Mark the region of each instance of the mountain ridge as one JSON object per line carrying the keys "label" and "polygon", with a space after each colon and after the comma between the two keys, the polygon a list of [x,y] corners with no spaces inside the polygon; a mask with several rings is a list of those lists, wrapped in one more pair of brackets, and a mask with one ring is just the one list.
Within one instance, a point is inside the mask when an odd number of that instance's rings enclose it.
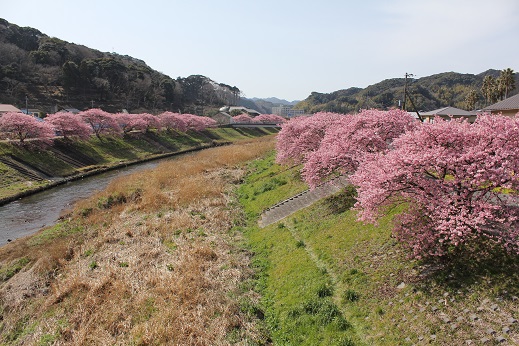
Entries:
{"label": "mountain ridge", "polygon": [[224,104],[237,103],[241,91],[236,87],[214,81],[207,77],[201,75],[173,78],[148,66],[145,61],[126,55],[99,51],[85,46],[48,36],[37,29],[19,26],[0,18],[0,83],[0,103],[14,104],[21,108],[39,108],[46,114],[62,108],[72,108],[85,109],[91,107],[99,107],[112,112],[119,112],[124,109],[133,112],[151,112],[156,113],[164,110],[187,112],[203,115],[215,111]]}
{"label": "mountain ridge", "polygon": [[[477,100],[475,104],[476,110],[488,105],[480,90],[485,76],[491,76],[495,78],[500,75],[500,70],[490,69],[478,74],[472,74],[452,72],[443,72],[419,78],[407,78],[407,84],[408,92],[419,111],[427,111],[449,106],[466,109],[468,95],[472,90],[476,90]],[[368,108],[387,109],[399,106],[403,99],[403,90],[406,82],[404,78],[392,78],[367,86],[366,88],[352,87],[327,93],[312,92],[308,97],[297,104],[295,108],[304,110],[309,113],[324,111],[343,113],[356,112],[362,109]],[[519,75],[515,74],[515,84],[519,86]],[[408,110],[413,110],[408,100]],[[516,94],[518,90],[514,90],[509,96]]]}

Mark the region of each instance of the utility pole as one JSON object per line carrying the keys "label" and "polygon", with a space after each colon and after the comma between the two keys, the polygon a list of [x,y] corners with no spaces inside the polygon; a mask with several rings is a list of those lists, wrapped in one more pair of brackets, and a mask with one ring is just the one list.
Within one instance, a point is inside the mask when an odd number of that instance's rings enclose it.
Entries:
{"label": "utility pole", "polygon": [[406,111],[406,107],[407,89],[407,79],[408,77],[412,77],[415,75],[411,74],[408,74],[406,71],[405,75],[404,92],[404,94],[402,106],[402,110]]}
{"label": "utility pole", "polygon": [[28,97],[29,96],[25,95],[25,100],[26,110],[26,114],[29,115],[28,104]]}
{"label": "utility pole", "polygon": [[409,99],[413,107],[413,108],[417,115],[419,120],[423,123],[423,119],[419,113],[410,95],[409,94],[408,96],[407,85],[407,79],[408,77],[412,77],[415,75],[411,74],[405,73],[404,93],[403,103],[402,106],[402,110],[406,111],[406,98],[409,96]]}

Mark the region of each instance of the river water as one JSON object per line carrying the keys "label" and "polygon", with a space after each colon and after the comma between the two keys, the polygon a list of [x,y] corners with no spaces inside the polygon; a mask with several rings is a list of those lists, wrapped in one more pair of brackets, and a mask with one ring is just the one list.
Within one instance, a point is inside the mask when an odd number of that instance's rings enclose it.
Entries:
{"label": "river water", "polygon": [[115,179],[135,172],[156,167],[161,161],[175,159],[173,158],[151,161],[126,167],[77,180],[15,201],[0,207],[0,246],[5,245],[9,239],[12,240],[32,234],[44,227],[54,225],[64,210],[71,209],[75,202],[90,196],[96,192],[102,190],[107,187],[110,182]]}

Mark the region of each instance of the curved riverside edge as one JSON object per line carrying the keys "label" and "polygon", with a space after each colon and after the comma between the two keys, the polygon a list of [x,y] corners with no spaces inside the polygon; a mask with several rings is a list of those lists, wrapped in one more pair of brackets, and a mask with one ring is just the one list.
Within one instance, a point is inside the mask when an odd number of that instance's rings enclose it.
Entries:
{"label": "curved riverside edge", "polygon": [[341,190],[341,189],[349,185],[348,177],[342,175],[334,178],[317,186],[313,189],[306,190],[279,203],[267,209],[262,213],[258,222],[260,229],[279,221],[296,212],[311,205],[322,198],[328,197]]}
{"label": "curved riverside edge", "polygon": [[172,152],[154,155],[142,159],[129,161],[121,162],[112,166],[106,166],[97,168],[87,172],[75,174],[68,177],[58,179],[50,182],[46,185],[24,191],[12,196],[6,197],[0,199],[0,206],[5,205],[21,198],[36,194],[37,193],[51,189],[57,186],[81,179],[124,167],[169,157],[188,153],[219,146],[233,144],[229,141],[224,142],[213,142],[209,144],[204,144],[191,148],[183,150]]}

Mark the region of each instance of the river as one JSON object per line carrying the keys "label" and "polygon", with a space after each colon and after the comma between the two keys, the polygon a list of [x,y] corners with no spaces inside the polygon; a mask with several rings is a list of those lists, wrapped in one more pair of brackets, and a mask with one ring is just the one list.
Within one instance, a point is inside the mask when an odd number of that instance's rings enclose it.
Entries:
{"label": "river", "polygon": [[34,233],[44,227],[54,225],[64,210],[71,209],[75,202],[88,197],[98,191],[105,189],[112,180],[135,172],[153,168],[165,160],[171,160],[177,158],[177,156],[171,158],[154,161],[150,161],[106,172],[101,174],[70,182],[30,196],[23,198],[0,207],[0,246],[5,245],[8,241],[23,237]]}

